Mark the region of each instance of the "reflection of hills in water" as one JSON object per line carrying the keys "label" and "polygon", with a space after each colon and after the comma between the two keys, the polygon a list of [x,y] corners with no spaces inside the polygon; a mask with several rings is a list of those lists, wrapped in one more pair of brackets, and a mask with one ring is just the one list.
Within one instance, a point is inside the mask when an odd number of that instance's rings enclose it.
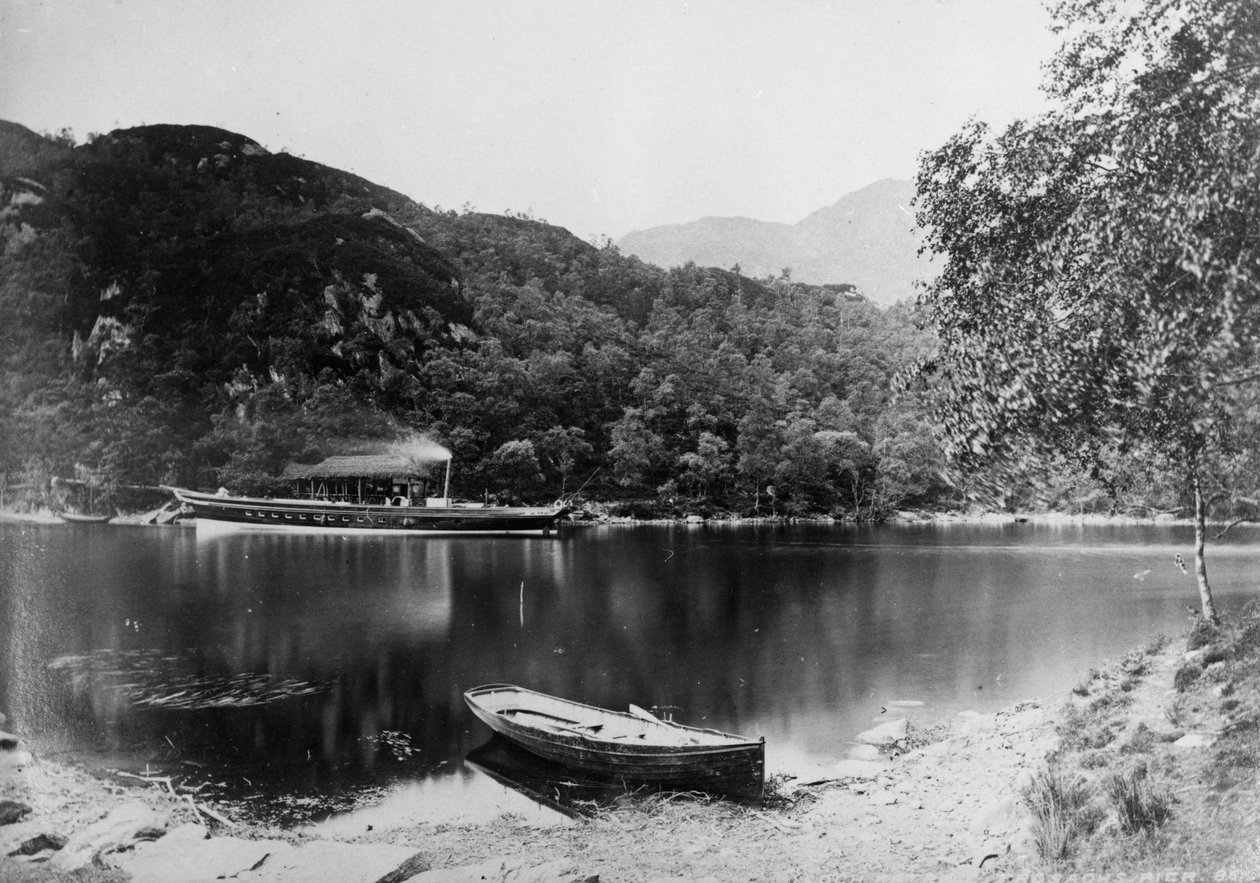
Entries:
{"label": "reflection of hills in water", "polygon": [[77,693],[101,693],[106,695],[94,698],[94,705],[116,706],[127,704],[138,707],[188,710],[218,708],[244,708],[325,691],[328,685],[313,684],[297,678],[276,679],[268,675],[245,673],[231,675],[191,673],[186,670],[198,666],[198,660],[190,656],[174,656],[147,649],[126,650],[101,649],[86,655],[62,656],[49,663],[49,668],[66,674],[70,686]]}

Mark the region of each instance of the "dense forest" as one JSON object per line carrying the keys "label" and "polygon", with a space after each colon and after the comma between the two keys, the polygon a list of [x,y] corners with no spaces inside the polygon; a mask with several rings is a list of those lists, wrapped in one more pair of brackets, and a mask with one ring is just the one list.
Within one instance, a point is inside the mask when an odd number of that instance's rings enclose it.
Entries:
{"label": "dense forest", "polygon": [[0,359],[0,473],[11,494],[44,498],[54,477],[88,482],[107,504],[127,487],[169,484],[273,492],[283,465],[424,435],[452,449],[458,496],[542,501],[586,486],[584,496],[615,501],[627,512],[807,515],[879,519],[901,508],[939,505],[955,498],[940,478],[942,461],[926,406],[913,394],[892,396],[893,376],[931,348],[909,305],[877,310],[849,285],[797,285],[786,270],[776,278],[749,279],[734,271],[688,265],[664,270],[528,217],[430,209],[385,187],[299,157],[271,153],[246,137],[210,127],[157,125],[112,132],[77,145],[68,133],[45,137],[7,122],[0,125]]}

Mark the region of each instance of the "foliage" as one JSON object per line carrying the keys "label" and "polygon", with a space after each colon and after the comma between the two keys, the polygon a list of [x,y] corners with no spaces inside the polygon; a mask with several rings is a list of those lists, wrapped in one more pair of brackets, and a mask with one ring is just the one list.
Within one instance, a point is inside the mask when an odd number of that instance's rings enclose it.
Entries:
{"label": "foliage", "polygon": [[[926,365],[945,394],[941,419],[954,468],[973,474],[984,468],[993,493],[1010,479],[1068,454],[1106,489],[1123,480],[1127,465],[1142,459],[1174,475],[1200,526],[1209,506],[1233,504],[1240,515],[1251,515],[1250,488],[1255,487],[1256,379],[1260,379],[1260,302],[1253,234],[1260,211],[1260,46],[1255,41],[1260,10],[1245,0],[1180,0],[1136,5],[1110,0],[1065,0],[1052,10],[1065,42],[1049,67],[1047,89],[1059,107],[998,134],[974,122],[922,160],[918,181],[920,222],[928,229],[928,246],[945,259],[941,274],[922,299],[940,339],[939,355]],[[1196,562],[1206,620],[1217,619],[1200,553]]]}
{"label": "foliage", "polygon": [[1202,667],[1196,663],[1188,663],[1179,667],[1176,672],[1174,678],[1174,689],[1179,693],[1183,693],[1201,677],[1203,673]]}
{"label": "foliage", "polygon": [[760,514],[823,514],[876,520],[903,506],[931,506],[949,492],[939,482],[940,457],[922,399],[890,400],[890,377],[929,345],[906,307],[881,312],[843,286],[812,287],[691,265],[663,270],[528,218],[433,211],[383,187],[300,158],[272,154],[243,136],[203,126],[149,126],[109,133],[78,146],[5,124],[0,136],[0,248],[0,311],[13,320],[0,325],[0,471],[44,483],[86,468],[105,485],[173,483],[275,493],[284,464],[424,431],[454,451],[456,494],[514,499],[552,499],[596,476],[591,492],[646,501],[648,509],[721,507]]}
{"label": "foliage", "polygon": [[1187,651],[1193,651],[1210,645],[1220,637],[1221,632],[1220,628],[1198,618],[1193,624],[1187,637],[1186,644]]}

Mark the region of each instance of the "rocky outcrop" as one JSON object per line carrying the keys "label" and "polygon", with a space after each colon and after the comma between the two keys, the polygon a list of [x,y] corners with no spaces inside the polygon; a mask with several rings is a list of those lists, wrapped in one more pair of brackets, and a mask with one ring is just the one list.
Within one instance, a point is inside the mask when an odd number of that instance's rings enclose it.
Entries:
{"label": "rocky outcrop", "polygon": [[108,853],[133,846],[137,841],[157,838],[166,832],[169,821],[167,816],[139,801],[132,801],[118,806],[107,815],[72,837],[49,863],[58,872],[76,871],[98,861]]}

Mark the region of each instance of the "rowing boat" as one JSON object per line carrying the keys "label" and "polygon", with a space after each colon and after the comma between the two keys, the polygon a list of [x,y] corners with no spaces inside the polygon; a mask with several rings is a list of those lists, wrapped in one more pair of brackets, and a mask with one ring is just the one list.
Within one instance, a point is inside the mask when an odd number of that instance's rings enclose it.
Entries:
{"label": "rowing boat", "polygon": [[661,719],[632,704],[630,712],[612,711],[506,684],[492,684],[471,689],[463,695],[472,712],[490,728],[531,753],[570,768],[619,780],[626,785],[645,785],[672,790],[695,790],[740,797],[761,797],[764,785],[764,738],[756,741],[729,733],[686,726]]}

